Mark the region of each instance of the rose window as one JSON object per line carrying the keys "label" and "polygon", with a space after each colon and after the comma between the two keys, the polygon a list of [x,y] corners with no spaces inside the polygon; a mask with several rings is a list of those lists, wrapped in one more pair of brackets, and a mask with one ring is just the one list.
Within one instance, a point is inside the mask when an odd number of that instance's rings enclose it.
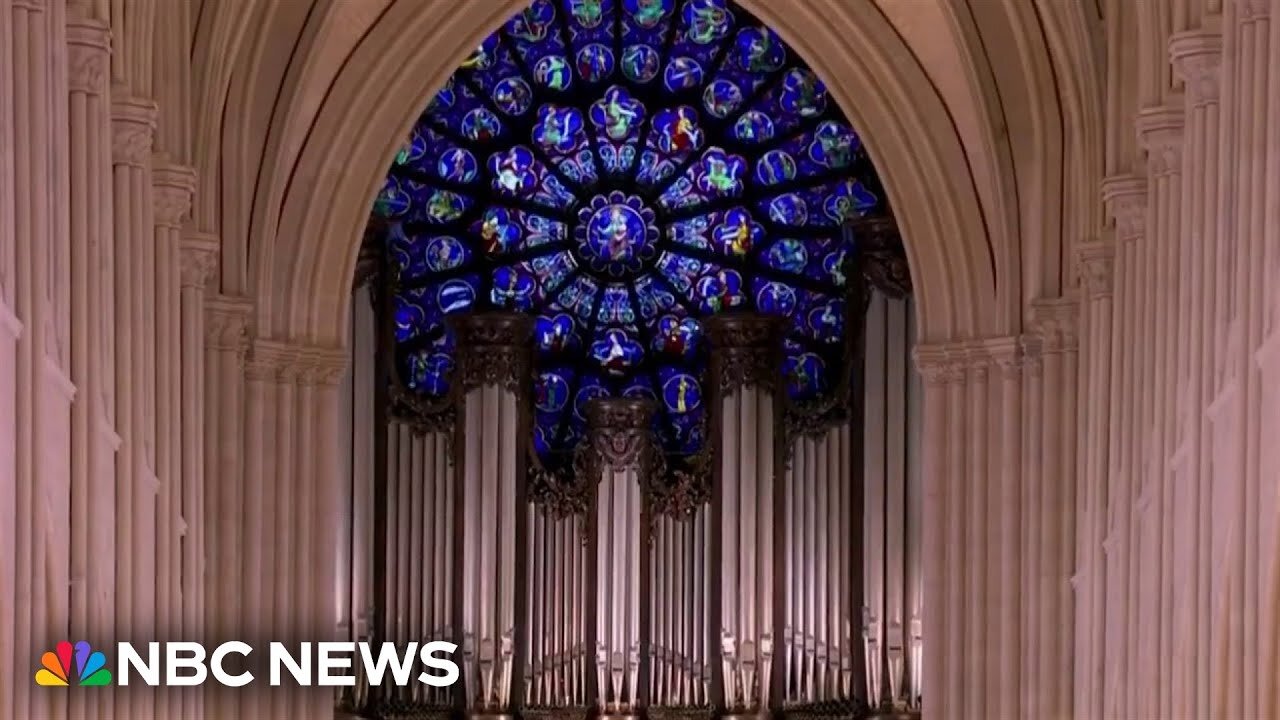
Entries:
{"label": "rose window", "polygon": [[671,456],[691,455],[701,449],[706,435],[707,353],[703,322],[712,313],[754,310],[786,319],[783,369],[788,398],[805,403],[832,391],[844,369],[846,260],[855,241],[845,227],[850,220],[883,210],[880,185],[857,136],[813,72],[768,28],[726,0],[538,0],[483,41],[431,101],[389,172],[375,207],[395,274],[396,373],[405,388],[427,400],[448,396],[455,361],[448,314],[486,308],[518,310],[534,316],[533,447],[544,461],[566,456],[584,435],[586,401],[601,396],[649,397],[658,403],[658,436]]}

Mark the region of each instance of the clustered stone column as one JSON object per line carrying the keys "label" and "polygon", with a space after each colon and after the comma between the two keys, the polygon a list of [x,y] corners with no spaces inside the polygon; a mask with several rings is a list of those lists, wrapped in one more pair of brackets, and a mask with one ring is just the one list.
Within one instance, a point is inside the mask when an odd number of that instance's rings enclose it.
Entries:
{"label": "clustered stone column", "polygon": [[[229,617],[238,639],[257,645],[272,641],[292,643],[331,640],[336,629],[331,604],[334,575],[332,547],[326,540],[329,528],[337,523],[342,495],[337,461],[316,450],[337,447],[338,385],[346,365],[345,353],[330,349],[256,338],[251,343],[244,374],[246,379],[242,425],[226,429],[243,433],[243,474],[238,478],[220,478],[220,482],[239,483],[243,514],[238,613]],[[333,712],[334,697],[330,688],[255,686],[238,690],[238,717],[318,717]]]}
{"label": "clustered stone column", "polygon": [[[240,480],[245,472],[245,366],[249,344],[250,305],[242,299],[210,293],[204,301],[204,376],[202,380],[207,401],[203,415],[204,473],[204,507],[208,518],[224,518],[224,522],[210,523],[206,533],[205,566],[211,580],[205,600],[205,636],[211,643],[243,638],[242,612],[252,608],[257,598],[247,596],[241,583],[244,579],[241,562],[245,552],[247,527],[246,484]],[[207,715],[218,720],[239,716],[237,690],[208,682],[205,686]]]}
{"label": "clustered stone column", "polygon": [[596,704],[601,715],[608,717],[638,717],[642,700],[641,681],[642,642],[641,607],[644,598],[641,587],[641,556],[648,537],[644,526],[646,515],[642,506],[642,495],[664,464],[651,428],[656,403],[646,399],[604,398],[591,401],[586,408],[588,438],[581,451],[588,457],[575,464],[575,470],[594,482],[593,509],[595,520],[595,660]]}
{"label": "clustered stone column", "polygon": [[[184,487],[183,454],[182,259],[182,223],[190,207],[194,184],[194,172],[189,168],[157,163],[153,174],[153,194],[155,225],[155,334],[155,468],[158,481],[156,544],[156,637],[177,638],[194,636],[183,621],[185,599],[182,590],[184,545],[194,545],[201,527],[188,525],[187,518],[195,518],[183,512]],[[192,692],[177,691],[157,693],[157,713],[168,716],[180,715],[186,698],[197,696]]]}
{"label": "clustered stone column", "polygon": [[[116,548],[137,548],[134,552],[121,553],[117,564],[116,587],[117,635],[125,638],[151,634],[154,615],[155,544],[154,408],[149,404],[154,395],[154,324],[149,316],[154,307],[154,236],[151,194],[151,148],[156,119],[154,103],[129,97],[122,92],[113,92],[114,233],[116,330],[115,386],[122,391],[116,406],[116,427],[123,440],[117,456],[117,503]],[[143,690],[136,693],[115,692],[115,713],[125,716],[152,714],[154,693]]]}
{"label": "clustered stone column", "polygon": [[[1076,252],[1084,293],[1081,316],[1081,439],[1076,503],[1078,522],[1075,562],[1075,592],[1078,614],[1084,617],[1098,616],[1105,605],[1105,582],[1106,560],[1102,546],[1107,536],[1106,511],[1110,432],[1107,421],[1111,390],[1109,370],[1112,356],[1112,298],[1115,246],[1114,234],[1103,239],[1082,243]],[[1074,675],[1082,681],[1075,698],[1075,711],[1092,717],[1103,717],[1103,661],[1105,636],[1101,624],[1081,622],[1076,625]]]}
{"label": "clustered stone column", "polygon": [[[1119,56],[1115,77],[1137,76],[1149,106],[1132,118],[1141,152],[1126,152],[1123,140],[1107,162],[1113,173],[1102,186],[1116,240],[1112,273],[1106,270],[1105,250],[1081,259],[1084,278],[1111,276],[1111,298],[1090,286],[1085,375],[1089,390],[1083,426],[1110,428],[1107,438],[1092,430],[1084,446],[1078,580],[1084,601],[1078,612],[1076,687],[1079,714],[1109,716],[1267,717],[1276,713],[1269,622],[1277,608],[1269,558],[1274,552],[1277,498],[1270,472],[1280,460],[1259,430],[1275,419],[1277,398],[1266,382],[1274,287],[1278,211],[1271,201],[1280,185],[1280,79],[1275,72],[1280,56],[1270,18],[1275,0],[1226,0],[1154,22],[1156,14],[1140,15],[1146,36],[1138,66]],[[1091,409],[1105,398],[1108,407],[1102,415]],[[1105,482],[1100,478],[1102,455],[1107,456]]]}
{"label": "clustered stone column", "polygon": [[[72,14],[67,26],[69,110],[71,277],[72,336],[83,341],[72,343],[71,378],[78,391],[72,410],[72,464],[71,575],[79,592],[72,591],[71,625],[96,646],[108,646],[113,637],[114,568],[100,559],[114,548],[114,522],[110,515],[94,509],[115,506],[115,454],[121,441],[114,429],[112,344],[114,306],[109,264],[112,224],[111,107],[108,84],[110,41],[108,27],[99,21]],[[83,695],[71,697],[72,717],[78,720],[110,712],[109,698]]]}
{"label": "clustered stone column", "polygon": [[1123,716],[1129,713],[1130,641],[1137,619],[1131,613],[1128,583],[1132,571],[1131,508],[1138,494],[1133,470],[1135,447],[1125,440],[1132,427],[1131,405],[1134,371],[1131,349],[1136,331],[1134,280],[1138,271],[1135,247],[1147,228],[1147,184],[1145,179],[1130,174],[1110,177],[1103,185],[1103,196],[1113,221],[1117,246],[1114,261],[1114,315],[1111,322],[1111,346],[1116,349],[1109,364],[1109,386],[1113,388],[1107,408],[1108,452],[1107,509],[1104,522],[1106,530],[1102,544],[1106,567],[1105,576],[1106,591],[1102,651],[1103,656],[1102,691],[1103,716]]}
{"label": "clustered stone column", "polygon": [[[182,239],[180,249],[181,287],[180,294],[178,388],[179,397],[178,440],[181,450],[179,474],[174,477],[180,479],[178,513],[182,519],[182,536],[181,553],[177,560],[179,566],[180,624],[183,637],[207,637],[208,576],[211,571],[209,529],[203,520],[207,517],[205,424],[207,401],[205,382],[207,370],[205,343],[206,337],[206,285],[213,275],[217,260],[217,239],[211,236],[192,233]],[[173,708],[174,716],[202,720],[206,713],[199,688],[181,693],[178,706]]]}
{"label": "clustered stone column", "polygon": [[458,472],[462,483],[458,496],[461,521],[462,574],[458,624],[462,639],[462,676],[468,713],[478,716],[507,715],[512,711],[516,653],[515,620],[518,515],[516,509],[523,464],[519,449],[528,427],[520,401],[528,383],[532,319],[527,315],[503,312],[479,312],[451,317],[459,351],[457,381],[461,383],[461,461]]}
{"label": "clustered stone column", "polygon": [[[16,271],[18,246],[15,223],[15,194],[18,178],[15,161],[0,162],[0,407],[13,408],[11,424],[0,423],[0,547],[16,548],[18,515],[17,461],[17,372],[19,343],[24,325],[16,313]],[[15,159],[14,115],[16,111],[12,74],[6,66],[0,73],[0,158]],[[13,648],[8,651],[0,650],[0,676],[15,678],[16,622],[0,622],[0,648]],[[0,584],[0,618],[17,618],[17,582]],[[0,1],[0,46],[10,48],[13,44],[12,21],[15,14],[9,1]],[[0,554],[0,577],[15,578],[16,552]],[[0,688],[0,710],[12,711],[17,703],[17,690],[10,690],[7,684]]]}
{"label": "clustered stone column", "polygon": [[775,446],[776,437],[775,396],[779,373],[779,326],[774,318],[747,314],[719,314],[705,322],[712,349],[711,376],[720,405],[713,408],[713,439],[719,452],[719,471],[714,484],[712,567],[718,568],[719,603],[720,665],[717,676],[724,710],[733,716],[752,716],[769,711],[777,695],[773,673],[779,629],[774,588],[776,535]]}
{"label": "clustered stone column", "polygon": [[[1072,625],[1070,581],[1074,538],[1071,486],[1074,480],[1076,349],[1074,300],[1060,299],[1036,302],[1030,333],[1022,336],[916,346],[916,364],[924,379],[923,457],[924,499],[924,673],[921,684],[924,712],[938,715],[1050,717],[1069,713]],[[989,680],[986,684],[967,681],[976,671]],[[1021,693],[997,692],[998,687],[1021,687]]]}
{"label": "clustered stone column", "polygon": [[[10,6],[8,43],[15,72],[11,89],[13,190],[12,213],[14,246],[6,280],[16,321],[6,323],[16,337],[14,396],[9,406],[16,431],[13,471],[0,469],[12,496],[0,498],[0,506],[12,508],[12,516],[0,519],[14,534],[8,538],[15,553],[14,577],[21,579],[12,590],[12,626],[11,645],[0,644],[0,650],[12,647],[15,662],[31,656],[45,641],[42,635],[66,620],[65,596],[47,593],[68,579],[57,575],[59,560],[48,558],[53,529],[46,519],[67,507],[64,500],[43,494],[70,479],[63,476],[66,448],[58,448],[58,420],[69,400],[57,382],[56,358],[50,358],[50,349],[56,346],[54,305],[49,301],[57,288],[50,286],[50,264],[58,261],[55,211],[56,159],[50,149],[61,146],[52,93],[56,73],[51,46],[57,42],[53,13],[41,0],[15,0]],[[31,692],[31,683],[7,682],[13,717],[36,717],[65,710],[65,700]],[[24,667],[16,665],[8,667],[9,678],[22,678]]]}

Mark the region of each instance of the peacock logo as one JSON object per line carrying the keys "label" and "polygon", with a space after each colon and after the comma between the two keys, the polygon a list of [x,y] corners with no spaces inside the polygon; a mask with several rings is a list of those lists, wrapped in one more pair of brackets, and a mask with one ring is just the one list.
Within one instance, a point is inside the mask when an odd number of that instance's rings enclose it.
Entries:
{"label": "peacock logo", "polygon": [[[93,652],[88,642],[80,641],[73,646],[68,640],[57,643],[54,651],[45,652],[42,657],[42,668],[35,673],[35,682],[41,686],[66,687],[71,685],[90,686],[105,686],[111,684],[112,678],[111,671],[105,668],[106,660],[102,652]],[[72,682],[70,673],[73,654],[76,668],[76,681]]]}

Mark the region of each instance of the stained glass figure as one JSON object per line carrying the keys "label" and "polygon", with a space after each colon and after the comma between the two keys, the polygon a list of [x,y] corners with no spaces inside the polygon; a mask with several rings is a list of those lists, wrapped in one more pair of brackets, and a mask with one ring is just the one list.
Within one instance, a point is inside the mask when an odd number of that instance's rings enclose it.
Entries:
{"label": "stained glass figure", "polygon": [[534,316],[533,446],[545,462],[566,458],[585,431],[584,403],[598,396],[648,397],[659,403],[658,434],[669,454],[698,453],[706,438],[707,347],[701,322],[712,313],[752,310],[786,319],[783,378],[789,397],[807,401],[837,386],[845,328],[845,261],[852,247],[839,225],[882,208],[880,188],[856,133],[833,105],[823,84],[775,34],[728,0],[536,0],[478,46],[438,92],[398,153],[373,207],[386,226],[386,251],[399,280],[393,300],[397,371],[410,391],[437,398],[448,392],[456,362],[445,316],[474,309],[508,308]]}

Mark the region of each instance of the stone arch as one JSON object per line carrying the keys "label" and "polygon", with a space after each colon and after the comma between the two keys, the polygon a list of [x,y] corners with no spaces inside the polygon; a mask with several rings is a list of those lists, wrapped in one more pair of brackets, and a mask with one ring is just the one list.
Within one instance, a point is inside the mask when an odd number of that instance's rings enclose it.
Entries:
{"label": "stone arch", "polygon": [[[397,1],[389,4],[342,65],[317,114],[280,203],[278,228],[288,228],[270,241],[259,237],[250,250],[255,265],[258,335],[329,345],[341,345],[350,283],[364,224],[382,176],[415,118],[459,62],[483,36],[523,6],[523,0],[469,4]],[[996,256],[963,146],[944,102],[900,35],[873,4],[799,0],[783,7],[760,0],[741,0],[742,5],[776,30],[827,83],[835,99],[865,139],[901,225],[918,291],[920,339],[926,342],[1006,334],[1016,330],[1018,300],[1001,298],[1002,288],[1016,283],[997,283]]]}

